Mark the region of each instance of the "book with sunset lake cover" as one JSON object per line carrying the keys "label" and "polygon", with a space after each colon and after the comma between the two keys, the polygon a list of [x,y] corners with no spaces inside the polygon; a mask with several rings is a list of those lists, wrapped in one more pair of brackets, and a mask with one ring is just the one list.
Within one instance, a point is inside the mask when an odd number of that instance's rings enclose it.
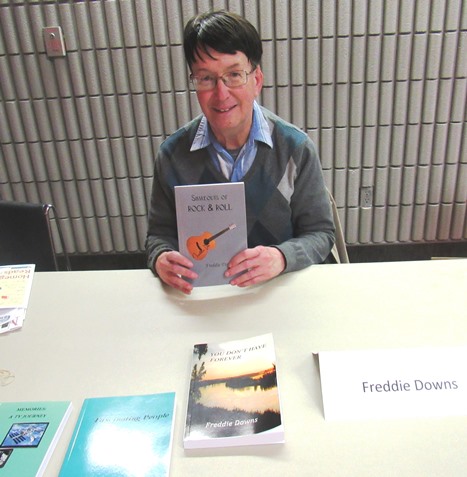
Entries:
{"label": "book with sunset lake cover", "polygon": [[193,262],[193,270],[198,274],[198,278],[192,281],[193,286],[205,286],[227,284],[232,278],[223,277],[228,263],[234,255],[247,248],[247,230],[244,183],[240,182],[175,186],[175,195],[179,251]]}
{"label": "book with sunset lake cover", "polygon": [[272,333],[240,340],[219,343],[199,344],[194,345],[192,357],[191,373],[184,438],[184,449],[191,449],[284,443],[284,436],[276,371],[276,359]]}

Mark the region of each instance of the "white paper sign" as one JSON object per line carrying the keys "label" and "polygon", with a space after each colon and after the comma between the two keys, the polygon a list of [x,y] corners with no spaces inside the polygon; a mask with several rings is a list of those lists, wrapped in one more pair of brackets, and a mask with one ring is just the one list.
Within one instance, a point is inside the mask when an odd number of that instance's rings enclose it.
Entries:
{"label": "white paper sign", "polygon": [[467,346],[457,348],[384,350],[366,351],[338,351],[322,352],[318,353],[325,420],[331,420],[450,416],[455,415],[467,415]]}
{"label": "white paper sign", "polygon": [[24,265],[20,265],[0,266],[0,333],[6,333],[22,327],[25,317],[30,295],[35,268],[35,264],[28,264]]}

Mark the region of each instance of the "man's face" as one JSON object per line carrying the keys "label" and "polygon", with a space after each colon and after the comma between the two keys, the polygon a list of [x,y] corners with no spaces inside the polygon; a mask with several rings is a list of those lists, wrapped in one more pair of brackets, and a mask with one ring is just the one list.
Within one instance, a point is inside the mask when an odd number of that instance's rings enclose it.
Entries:
{"label": "man's face", "polygon": [[[263,84],[263,75],[259,65],[253,73],[248,75],[246,84],[235,88],[229,88],[219,79],[214,89],[206,91],[197,91],[197,95],[200,106],[208,121],[215,136],[223,146],[232,149],[242,146],[246,141],[252,124],[253,102],[260,92]],[[218,77],[232,71],[244,70],[250,74],[252,67],[245,54],[237,51],[234,55],[220,53],[209,48],[209,56],[203,53],[192,65],[192,76],[211,76]]]}

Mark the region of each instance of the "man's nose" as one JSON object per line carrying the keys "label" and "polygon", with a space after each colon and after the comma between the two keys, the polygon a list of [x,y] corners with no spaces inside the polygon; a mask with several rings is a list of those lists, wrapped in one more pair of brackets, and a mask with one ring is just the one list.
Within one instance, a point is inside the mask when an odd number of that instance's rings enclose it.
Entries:
{"label": "man's nose", "polygon": [[225,85],[221,78],[219,77],[215,86],[214,91],[217,97],[221,98],[228,97],[230,93],[230,92],[229,88]]}

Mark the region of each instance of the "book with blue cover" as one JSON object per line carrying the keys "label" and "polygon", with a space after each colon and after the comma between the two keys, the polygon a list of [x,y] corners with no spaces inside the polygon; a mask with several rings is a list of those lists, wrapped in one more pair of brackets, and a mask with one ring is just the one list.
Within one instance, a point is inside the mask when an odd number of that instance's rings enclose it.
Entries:
{"label": "book with blue cover", "polygon": [[85,399],[72,436],[59,476],[63,477],[118,476],[164,477],[169,475],[175,406],[175,392],[168,392],[148,395],[91,398]]}
{"label": "book with blue cover", "polygon": [[205,286],[227,284],[231,279],[224,276],[228,263],[233,256],[247,248],[247,231],[244,183],[240,182],[230,183],[202,184],[179,186],[174,187],[175,195],[179,251],[193,262],[193,270],[198,274],[198,278],[193,281],[193,286]]}
{"label": "book with blue cover", "polygon": [[0,402],[0,477],[38,477],[42,476],[71,412],[72,406],[70,401],[36,401],[32,402]]}

